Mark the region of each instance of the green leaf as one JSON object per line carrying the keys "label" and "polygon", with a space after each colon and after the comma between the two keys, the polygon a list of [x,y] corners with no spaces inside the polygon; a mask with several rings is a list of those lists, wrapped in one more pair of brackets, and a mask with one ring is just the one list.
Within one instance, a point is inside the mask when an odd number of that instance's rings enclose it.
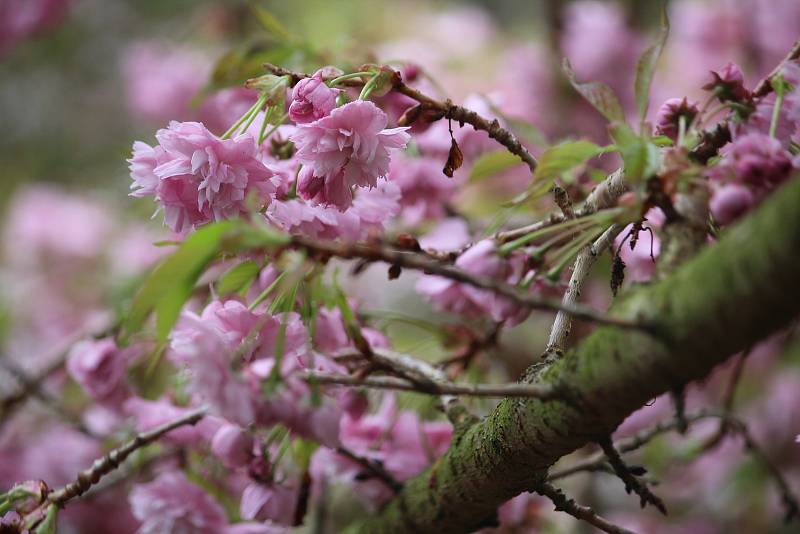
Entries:
{"label": "green leaf", "polygon": [[273,14],[263,7],[254,2],[250,2],[250,7],[257,20],[267,33],[275,38],[282,41],[295,39],[294,37]]}
{"label": "green leaf", "polygon": [[497,174],[510,168],[523,163],[517,156],[505,150],[500,150],[487,153],[478,158],[473,165],[470,172],[470,180],[475,181],[479,181]]}
{"label": "green leaf", "polygon": [[216,290],[219,295],[224,296],[232,294],[249,287],[261,269],[258,264],[251,260],[247,260],[233,267],[225,272],[219,279],[216,285]]}
{"label": "green leaf", "polygon": [[209,85],[205,90],[206,93],[211,91],[242,84],[247,80],[263,75],[263,63],[284,64],[297,52],[295,47],[285,43],[271,43],[264,40],[254,40],[238,46],[226,52],[218,59],[213,68]]}
{"label": "green leaf", "polygon": [[585,140],[567,141],[547,149],[541,156],[533,176],[535,184],[547,180],[551,180],[585,163],[590,159],[610,150]]}
{"label": "green leaf", "polygon": [[630,183],[637,183],[650,177],[658,171],[660,163],[659,147],[648,138],[638,137],[627,124],[618,124],[611,127],[610,132],[618,147],[623,159],[626,180]]}
{"label": "green leaf", "polygon": [[151,272],[135,295],[129,312],[123,324],[124,339],[140,331],[145,321],[152,311],[157,313],[157,329],[160,340],[165,340],[183,305],[190,295],[196,282],[209,262],[216,256],[224,236],[237,226],[233,221],[225,221],[204,226],[193,233],[181,244],[178,250],[166,258]]}
{"label": "green leaf", "polygon": [[635,95],[640,118],[640,131],[643,132],[645,120],[649,104],[650,90],[655,69],[667,40],[669,34],[670,28],[664,5],[662,5],[662,26],[656,41],[642,53],[637,63],[635,83]]}
{"label": "green leaf", "polygon": [[563,63],[563,69],[570,83],[576,91],[580,94],[599,112],[611,122],[624,122],[625,119],[624,112],[618,98],[612,89],[607,85],[601,82],[595,82],[581,83],[577,82],[575,73],[569,61],[565,59]]}

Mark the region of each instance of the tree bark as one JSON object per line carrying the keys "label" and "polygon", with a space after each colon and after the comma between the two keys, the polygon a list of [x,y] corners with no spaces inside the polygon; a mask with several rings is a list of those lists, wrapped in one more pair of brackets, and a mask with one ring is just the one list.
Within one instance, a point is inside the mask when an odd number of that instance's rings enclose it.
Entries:
{"label": "tree bark", "polygon": [[469,532],[492,522],[497,506],[518,494],[533,489],[546,475],[548,467],[566,454],[610,434],[631,413],[651,399],[707,375],[719,363],[788,324],[800,311],[800,291],[796,288],[800,271],[800,178],[793,179],[748,218],[658,284],[636,288],[621,297],[611,310],[615,317],[651,321],[658,325],[654,335],[607,326],[597,329],[562,358],[546,368],[531,368],[525,381],[570,387],[574,400],[505,399],[483,421],[455,431],[450,450],[427,470],[405,484],[403,490],[375,516],[351,527],[351,531],[375,533]]}

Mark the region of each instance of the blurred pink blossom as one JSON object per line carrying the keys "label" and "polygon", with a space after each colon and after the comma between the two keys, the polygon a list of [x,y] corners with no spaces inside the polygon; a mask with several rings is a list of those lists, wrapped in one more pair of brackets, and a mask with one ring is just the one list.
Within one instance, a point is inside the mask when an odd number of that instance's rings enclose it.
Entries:
{"label": "blurred pink blossom", "polygon": [[189,107],[190,102],[203,86],[208,78],[212,63],[208,57],[194,49],[172,43],[156,41],[142,41],[130,45],[123,53],[121,65],[128,106],[133,114],[149,121],[161,123],[171,119],[184,120],[191,119],[193,114]]}

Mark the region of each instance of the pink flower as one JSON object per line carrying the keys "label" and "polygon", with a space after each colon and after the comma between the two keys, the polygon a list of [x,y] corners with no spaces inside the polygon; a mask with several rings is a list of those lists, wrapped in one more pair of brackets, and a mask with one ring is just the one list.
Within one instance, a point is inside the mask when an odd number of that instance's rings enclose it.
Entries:
{"label": "pink flower", "polygon": [[[137,432],[144,432],[174,420],[185,415],[190,412],[191,408],[178,407],[165,399],[153,401],[135,397],[131,397],[124,402],[123,411],[134,419],[134,426]],[[181,446],[195,445],[199,442],[211,440],[221,424],[222,419],[206,416],[193,426],[185,426],[177,428],[167,433],[164,439]]]}
{"label": "pink flower", "polygon": [[249,330],[243,330],[245,320],[252,320],[255,325],[255,317],[236,316],[234,325],[225,325],[216,314],[216,303],[212,303],[200,316],[188,311],[184,312],[172,333],[169,357],[172,362],[186,369],[189,379],[188,388],[197,404],[207,403],[219,415],[243,425],[252,423],[255,415],[254,396],[247,383],[231,369],[231,358],[235,349]]}
{"label": "pink flower", "polygon": [[181,123],[173,121],[168,128],[159,130],[156,135],[160,146],[152,147],[140,142],[134,143],[133,155],[129,161],[134,192],[132,196],[154,196],[164,210],[165,223],[174,231],[181,232],[206,223],[235,217],[247,211],[246,200],[252,196],[261,207],[266,206],[275,192],[274,173],[259,161],[256,143],[251,134],[244,134],[232,139],[221,140],[206,129],[202,124],[193,122]]}
{"label": "pink flower", "polygon": [[[230,87],[217,92],[205,99],[198,109],[199,120],[212,132],[224,132],[252,107],[258,97],[257,91],[243,87]],[[253,122],[257,126],[256,135],[261,124],[258,119]]]}
{"label": "pink flower", "polygon": [[470,243],[470,235],[467,223],[461,218],[449,218],[443,220],[428,233],[423,236],[419,239],[420,245],[423,249],[445,252],[458,250]]}
{"label": "pink flower", "polygon": [[357,241],[376,234],[380,236],[391,218],[400,212],[400,191],[396,185],[382,180],[378,183],[377,187],[369,190],[360,190],[351,206],[343,212],[336,208],[310,204],[298,199],[273,202],[268,209],[267,218],[277,226],[290,233],[325,239],[335,239],[340,238],[347,241]]}
{"label": "pink flower", "polygon": [[297,489],[276,483],[269,485],[252,482],[244,489],[240,504],[240,514],[243,519],[250,520],[262,520],[269,519],[284,525],[291,525],[294,518],[294,512],[297,502]]}
{"label": "pink flower", "polygon": [[55,186],[38,185],[25,188],[16,193],[10,203],[4,235],[8,260],[30,267],[36,265],[58,267],[68,263],[84,264],[87,260],[96,260],[107,245],[107,240],[114,225],[112,214],[106,207],[89,198],[72,194]]}
{"label": "pink flower", "polygon": [[[520,307],[505,297],[499,296],[491,291],[460,283],[438,276],[427,275],[420,278],[416,287],[418,292],[428,297],[438,308],[476,318],[488,315],[496,322],[506,321],[513,325],[523,320],[528,315],[528,309]],[[509,261],[496,254],[495,243],[488,239],[479,242],[460,255],[454,265],[471,274],[482,277],[503,280],[513,284],[520,281],[524,269],[524,259],[518,255],[513,255]]]}
{"label": "pink flower", "polygon": [[176,471],[163,473],[149,483],[138,484],[133,487],[129,499],[134,516],[142,522],[138,532],[142,534],[159,534],[167,532],[175,532],[211,534],[222,532],[228,524],[225,513],[220,504],[199,487],[188,480],[183,473]]}
{"label": "pink flower", "polygon": [[46,31],[58,25],[66,17],[72,0],[27,0],[23,2],[12,2],[6,1],[0,2],[0,58],[20,41],[40,32]]}
{"label": "pink flower", "polygon": [[410,158],[399,155],[392,160],[390,167],[389,180],[400,188],[402,212],[403,218],[408,224],[415,225],[428,220],[440,219],[446,215],[445,205],[454,195],[459,182],[444,175],[441,161],[431,158]]}
{"label": "pink flower", "polygon": [[304,166],[298,179],[297,193],[303,198],[322,204],[336,206],[342,211],[351,205],[353,187],[376,187],[378,178],[386,176],[389,170],[389,150],[405,147],[410,137],[403,128],[386,129],[387,115],[371,102],[358,100],[334,109],[330,115],[309,124],[301,125],[291,137],[297,148],[297,158]]}
{"label": "pink flower", "polygon": [[724,226],[733,222],[749,210],[756,203],[752,192],[744,185],[732,183],[733,184],[726,184],[714,191],[710,200],[710,209],[715,221],[720,225]]}
{"label": "pink flower", "polygon": [[678,98],[671,98],[664,102],[658,112],[656,120],[656,133],[659,135],[664,135],[675,141],[678,137],[680,126],[680,118],[683,117],[685,122],[685,127],[687,130],[692,123],[699,112],[699,108],[695,102],[688,103],[687,97],[682,99]]}
{"label": "pink flower", "polygon": [[137,42],[125,50],[122,62],[122,71],[128,106],[132,113],[149,121],[162,122],[172,119],[187,120],[192,114],[188,106],[191,100],[203,86],[208,77],[211,65],[211,61],[195,50],[164,42],[153,41]]}
{"label": "pink flower", "polygon": [[[415,412],[409,411],[398,412],[393,394],[387,395],[377,412],[357,419],[348,416],[342,417],[340,433],[343,446],[356,454],[382,463],[391,474],[399,481],[407,480],[422,471],[444,453],[448,448],[452,433],[451,424],[444,422],[421,421]],[[363,468],[351,460],[328,449],[320,448],[312,458],[311,471],[313,479],[334,477],[349,482],[362,500],[373,506],[380,504],[390,497],[392,493],[384,483],[371,478],[362,478]]]}
{"label": "pink flower", "polygon": [[71,377],[90,395],[96,399],[103,399],[108,397],[118,390],[124,377],[131,354],[127,351],[121,350],[112,337],[96,341],[83,341],[76,344],[71,350],[66,367]]}
{"label": "pink flower", "polygon": [[231,468],[243,467],[249,463],[253,456],[253,446],[254,442],[253,437],[237,425],[229,424],[223,424],[214,435],[211,444],[211,449],[213,453],[226,467]]}
{"label": "pink flower", "polygon": [[720,101],[724,102],[726,101],[741,102],[749,98],[749,92],[744,85],[744,76],[740,68],[734,62],[728,62],[719,72],[711,71],[712,80],[702,87],[708,91],[713,91]]}
{"label": "pink flower", "polygon": [[719,152],[723,157],[719,163],[707,171],[709,178],[720,183],[740,183],[761,191],[770,190],[789,177],[794,168],[791,155],[784,149],[779,141],[763,134],[757,133],[751,133],[737,137],[733,142],[723,147]]}
{"label": "pink flower", "polygon": [[289,106],[289,118],[297,124],[303,124],[315,121],[329,115],[336,105],[336,100],[339,90],[327,86],[323,80],[323,70],[319,70],[311,77],[300,80],[295,86],[292,92],[292,100]]}

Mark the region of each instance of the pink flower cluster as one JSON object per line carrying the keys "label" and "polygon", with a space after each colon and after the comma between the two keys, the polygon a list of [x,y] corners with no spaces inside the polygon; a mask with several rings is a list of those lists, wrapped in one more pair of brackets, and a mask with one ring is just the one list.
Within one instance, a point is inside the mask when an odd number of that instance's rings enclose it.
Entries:
{"label": "pink flower cluster", "polygon": [[742,135],[721,149],[722,160],[706,172],[711,182],[713,192],[710,205],[712,213],[719,224],[724,225],[729,224],[746,212],[769,192],[789,177],[798,166],[798,161],[785,149],[778,140],[758,132]]}
{"label": "pink flower cluster", "polygon": [[[405,481],[422,471],[447,450],[452,434],[451,424],[444,422],[421,421],[415,412],[398,410],[394,397],[387,394],[377,412],[355,419],[347,415],[342,419],[341,428],[342,443],[345,448],[359,456],[380,463],[397,481]],[[312,458],[311,471],[313,480],[332,479],[350,483],[360,498],[369,506],[376,508],[392,496],[392,490],[380,479],[360,477],[363,467],[349,458],[327,448],[320,448]]]}
{"label": "pink flower cluster", "polygon": [[210,132],[200,123],[190,122],[184,123],[172,122],[167,129],[160,129],[156,135],[159,144],[154,147],[138,141],[134,143],[132,157],[129,161],[134,191],[132,197],[153,196],[163,209],[165,222],[174,232],[182,232],[206,223],[235,217],[247,211],[247,201],[251,200],[261,207],[266,206],[275,192],[274,172],[259,160],[256,142],[250,134],[244,134],[231,139],[221,139]]}
{"label": "pink flower cluster", "polygon": [[343,211],[352,204],[354,187],[376,187],[378,178],[388,175],[391,149],[404,148],[409,140],[406,128],[386,129],[388,118],[373,102],[358,100],[335,109],[329,115],[311,123],[301,125],[291,137],[297,149],[296,156],[303,167],[298,178],[297,191],[302,198],[324,205],[332,205]]}
{"label": "pink flower cluster", "polygon": [[267,212],[267,218],[274,224],[290,233],[325,239],[335,239],[340,238],[347,241],[354,241],[381,234],[392,217],[398,215],[401,210],[400,200],[401,194],[397,186],[390,182],[381,179],[375,188],[368,190],[359,190],[350,207],[343,211],[336,208],[320,205],[311,205],[299,199],[272,202]]}

